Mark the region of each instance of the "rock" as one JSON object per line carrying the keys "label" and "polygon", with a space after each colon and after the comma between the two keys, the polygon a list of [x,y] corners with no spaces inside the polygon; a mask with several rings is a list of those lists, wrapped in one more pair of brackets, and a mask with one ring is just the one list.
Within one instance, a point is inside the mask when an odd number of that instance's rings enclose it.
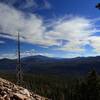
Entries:
{"label": "rock", "polygon": [[14,84],[4,79],[0,78],[0,100],[50,100],[50,99],[43,97],[29,91],[29,90]]}
{"label": "rock", "polygon": [[28,96],[22,95],[24,94],[14,93],[13,95],[13,99],[14,98],[21,100],[28,100]]}

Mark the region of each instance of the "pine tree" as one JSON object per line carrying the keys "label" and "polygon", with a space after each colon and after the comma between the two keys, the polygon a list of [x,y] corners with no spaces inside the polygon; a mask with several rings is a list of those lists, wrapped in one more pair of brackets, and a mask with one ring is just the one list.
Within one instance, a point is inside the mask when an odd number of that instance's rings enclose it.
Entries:
{"label": "pine tree", "polygon": [[99,87],[100,87],[99,84],[98,76],[95,70],[94,70],[90,72],[88,76],[86,82],[87,80],[87,92],[88,100],[99,100],[100,95],[99,94],[99,90],[100,92]]}

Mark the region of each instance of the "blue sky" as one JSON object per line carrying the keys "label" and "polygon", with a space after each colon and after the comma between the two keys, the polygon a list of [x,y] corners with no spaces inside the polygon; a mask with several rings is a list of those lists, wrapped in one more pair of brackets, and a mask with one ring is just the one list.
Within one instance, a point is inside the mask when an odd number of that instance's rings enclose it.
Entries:
{"label": "blue sky", "polygon": [[16,42],[17,36],[17,32],[20,32],[21,38],[21,55],[22,57],[26,56],[37,55],[43,55],[53,57],[60,57],[69,58],[85,56],[96,56],[100,55],[100,10],[96,9],[95,6],[100,1],[98,0],[0,0],[0,54],[0,58],[6,58],[4,57],[10,58],[14,58],[16,57],[17,41]]}

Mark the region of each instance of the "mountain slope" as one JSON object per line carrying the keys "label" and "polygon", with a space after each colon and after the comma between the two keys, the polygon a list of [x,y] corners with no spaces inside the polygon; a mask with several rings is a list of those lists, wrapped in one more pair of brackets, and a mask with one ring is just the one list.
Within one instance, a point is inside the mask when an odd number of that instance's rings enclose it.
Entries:
{"label": "mountain slope", "polygon": [[33,93],[28,90],[24,88],[14,84],[4,79],[0,78],[0,100],[50,100],[46,98],[38,95],[34,93]]}
{"label": "mountain slope", "polygon": [[[43,56],[38,56],[40,55],[36,56],[26,57],[21,59],[22,63],[22,66],[25,72],[32,73],[41,73],[56,74],[65,74],[63,75],[72,74],[70,75],[75,74],[83,74],[90,70],[91,69],[95,68],[99,73],[100,71],[100,56],[94,57],[81,57],[83,58],[79,57],[70,59],[63,59],[51,58]],[[18,60],[2,59],[0,61],[0,70],[14,70],[16,69],[17,61]]]}

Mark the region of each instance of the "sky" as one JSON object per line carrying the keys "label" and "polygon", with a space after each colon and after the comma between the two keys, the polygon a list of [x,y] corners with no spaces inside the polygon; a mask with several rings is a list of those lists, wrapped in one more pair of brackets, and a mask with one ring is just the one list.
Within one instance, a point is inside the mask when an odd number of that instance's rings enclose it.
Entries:
{"label": "sky", "polygon": [[17,57],[17,38],[18,32],[20,33],[21,47],[21,57],[31,56],[36,55],[42,55],[52,57],[70,58],[77,57],[98,56],[100,55],[100,10],[96,8],[95,7],[98,2],[99,4],[99,0],[0,0],[0,58],[8,58],[13,59]]}

